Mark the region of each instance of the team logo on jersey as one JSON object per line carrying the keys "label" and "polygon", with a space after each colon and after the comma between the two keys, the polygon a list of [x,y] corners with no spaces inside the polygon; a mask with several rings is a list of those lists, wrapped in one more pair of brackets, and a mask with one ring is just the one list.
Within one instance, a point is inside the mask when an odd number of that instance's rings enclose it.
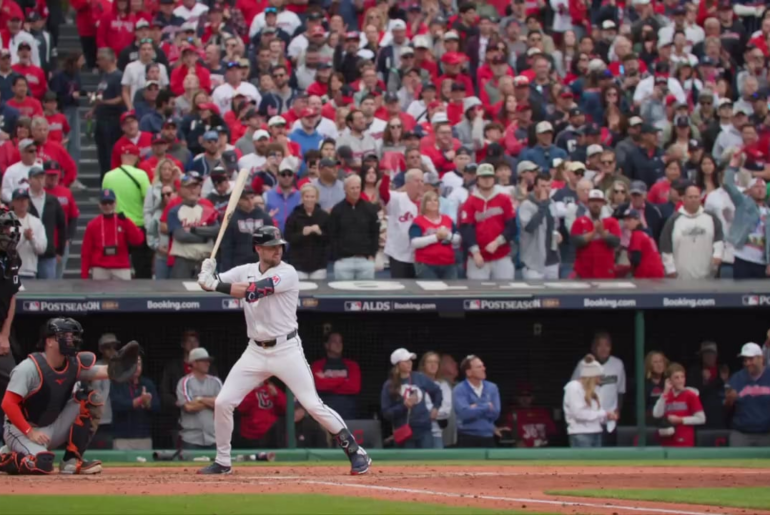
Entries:
{"label": "team logo on jersey", "polygon": [[273,404],[272,399],[269,393],[262,391],[257,392],[258,403],[259,407],[264,410],[269,410],[273,408]]}
{"label": "team logo on jersey", "polygon": [[423,391],[417,386],[410,384],[401,384],[401,394],[404,399],[410,396],[413,396],[417,398],[417,404],[423,401],[424,395]]}
{"label": "team logo on jersey", "polygon": [[272,278],[273,284],[274,287],[278,285],[280,283],[281,279],[282,278],[278,275],[274,275]]}

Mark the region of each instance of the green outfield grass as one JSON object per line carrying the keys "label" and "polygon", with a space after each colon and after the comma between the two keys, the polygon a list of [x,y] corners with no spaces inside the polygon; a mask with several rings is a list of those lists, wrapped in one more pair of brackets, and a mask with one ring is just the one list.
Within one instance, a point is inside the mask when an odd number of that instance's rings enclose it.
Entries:
{"label": "green outfield grass", "polygon": [[173,514],[196,515],[255,515],[259,514],[280,515],[292,515],[306,513],[317,515],[331,514],[336,515],[381,514],[396,515],[469,515],[476,514],[491,515],[498,514],[511,515],[521,512],[488,510],[477,508],[453,507],[444,505],[407,502],[398,502],[374,499],[305,494],[279,495],[275,494],[257,495],[233,495],[218,494],[214,495],[174,496],[47,496],[7,495],[2,497],[2,512],[10,514],[31,513],[42,515],[162,515]]}
{"label": "green outfield grass", "polygon": [[[764,459],[718,459],[702,460],[692,460],[536,460],[470,460],[460,461],[454,460],[421,462],[413,461],[375,461],[373,467],[385,469],[392,468],[417,468],[449,466],[454,467],[470,466],[487,467],[516,466],[528,467],[532,466],[555,467],[706,467],[739,468],[770,468],[770,460]],[[280,461],[280,456],[276,462],[249,462],[245,463],[235,462],[234,467],[302,467],[335,466],[346,467],[348,463],[342,456],[340,460],[304,461]],[[121,467],[205,467],[208,463],[191,461],[157,462],[149,460],[145,463],[133,462],[104,462],[106,468]]]}
{"label": "green outfield grass", "polygon": [[578,490],[559,490],[547,491],[546,493],[552,495],[614,499],[678,503],[766,510],[770,509],[770,488],[764,487],[731,487],[729,488],[687,488],[665,489],[617,489],[600,490],[596,489]]}

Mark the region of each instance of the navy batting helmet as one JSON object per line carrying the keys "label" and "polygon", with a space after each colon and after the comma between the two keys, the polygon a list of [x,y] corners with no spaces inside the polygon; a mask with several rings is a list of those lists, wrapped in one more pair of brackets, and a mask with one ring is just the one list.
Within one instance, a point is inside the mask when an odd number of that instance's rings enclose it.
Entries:
{"label": "navy batting helmet", "polygon": [[264,226],[259,228],[253,233],[252,242],[254,246],[271,246],[286,245],[287,242],[283,239],[280,231],[277,227],[271,226]]}

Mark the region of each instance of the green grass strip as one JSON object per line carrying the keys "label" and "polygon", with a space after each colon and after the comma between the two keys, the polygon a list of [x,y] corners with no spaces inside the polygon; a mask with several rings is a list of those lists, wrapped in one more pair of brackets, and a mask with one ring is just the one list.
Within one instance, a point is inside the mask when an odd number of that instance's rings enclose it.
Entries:
{"label": "green grass strip", "polygon": [[399,502],[365,498],[307,494],[280,495],[276,494],[255,495],[214,494],[208,495],[174,496],[118,496],[4,495],[0,496],[3,514],[70,515],[155,515],[183,514],[188,515],[293,515],[297,514],[338,515],[380,514],[385,515],[465,515],[480,514],[489,515],[500,514],[511,515],[520,512],[508,511],[499,511],[477,508],[456,507],[438,504]]}
{"label": "green grass strip", "polygon": [[595,489],[577,490],[548,490],[547,494],[552,495],[612,499],[633,500],[715,506],[770,510],[770,487],[731,487],[729,488],[687,488],[665,489],[617,489],[599,490]]}

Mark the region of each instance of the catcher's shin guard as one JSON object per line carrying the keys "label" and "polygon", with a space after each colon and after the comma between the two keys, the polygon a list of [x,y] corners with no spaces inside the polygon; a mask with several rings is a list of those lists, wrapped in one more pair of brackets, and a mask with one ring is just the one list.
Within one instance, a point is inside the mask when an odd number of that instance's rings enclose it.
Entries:
{"label": "catcher's shin guard", "polygon": [[10,452],[6,453],[0,454],[0,473],[4,473],[12,475],[18,474],[19,471],[18,466],[18,454],[15,452]]}
{"label": "catcher's shin guard", "polygon": [[87,449],[90,442],[98,429],[103,410],[104,401],[98,392],[83,388],[75,393],[75,399],[80,402],[80,412],[70,429],[70,433],[63,459],[66,461],[73,458],[83,461],[83,455]]}

